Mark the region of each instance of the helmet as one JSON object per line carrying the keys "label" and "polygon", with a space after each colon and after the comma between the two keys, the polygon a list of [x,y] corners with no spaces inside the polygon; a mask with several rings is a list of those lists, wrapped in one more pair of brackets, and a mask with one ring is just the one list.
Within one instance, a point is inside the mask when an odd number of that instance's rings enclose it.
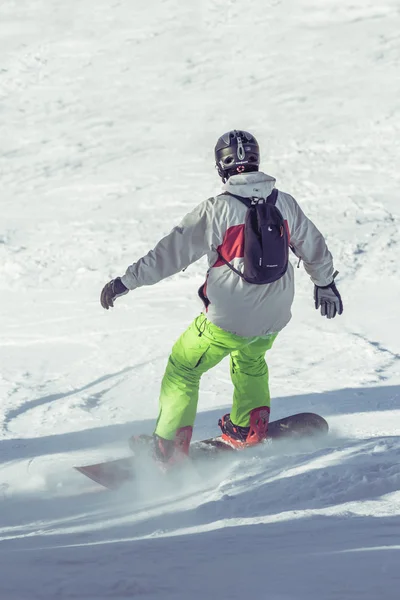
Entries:
{"label": "helmet", "polygon": [[226,133],[219,138],[215,147],[215,153],[216,167],[220,176],[224,182],[233,174],[240,173],[247,171],[257,171],[260,162],[259,147],[258,143],[254,136],[246,131],[233,130]]}

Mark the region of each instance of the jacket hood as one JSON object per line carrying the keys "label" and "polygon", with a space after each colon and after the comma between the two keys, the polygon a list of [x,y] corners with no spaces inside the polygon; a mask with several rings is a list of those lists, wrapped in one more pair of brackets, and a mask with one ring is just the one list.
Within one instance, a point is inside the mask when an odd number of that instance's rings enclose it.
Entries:
{"label": "jacket hood", "polygon": [[276,179],[262,172],[258,171],[259,172],[253,172],[234,175],[230,177],[223,187],[223,190],[239,196],[248,197],[252,197],[267,198],[275,187]]}

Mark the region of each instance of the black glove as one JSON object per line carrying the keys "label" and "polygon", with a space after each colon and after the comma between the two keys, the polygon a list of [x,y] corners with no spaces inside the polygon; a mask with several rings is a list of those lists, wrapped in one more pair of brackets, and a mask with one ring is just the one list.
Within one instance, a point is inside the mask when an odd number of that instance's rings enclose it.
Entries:
{"label": "black glove", "polygon": [[120,277],[115,278],[117,279],[112,280],[105,285],[101,293],[100,301],[103,308],[107,310],[114,305],[114,300],[119,297],[128,293],[129,289],[123,284]]}
{"label": "black glove", "polygon": [[340,294],[333,280],[332,283],[327,286],[323,286],[323,287],[315,285],[314,292],[315,308],[317,309],[321,306],[321,315],[325,316],[329,319],[334,318],[337,314],[341,315],[343,311],[343,305]]}

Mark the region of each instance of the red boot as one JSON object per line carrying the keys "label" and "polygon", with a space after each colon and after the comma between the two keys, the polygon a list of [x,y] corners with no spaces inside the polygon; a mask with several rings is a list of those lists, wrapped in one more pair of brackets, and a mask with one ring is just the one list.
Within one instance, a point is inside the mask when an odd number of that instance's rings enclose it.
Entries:
{"label": "red boot", "polygon": [[171,466],[179,463],[187,457],[189,453],[189,448],[192,435],[192,427],[187,426],[177,429],[174,440],[168,440],[157,435],[158,434],[132,436],[129,440],[129,445],[136,456],[142,454],[147,455],[151,454],[156,462],[166,470]]}
{"label": "red boot", "polygon": [[179,463],[183,459],[189,454],[189,448],[192,435],[192,427],[188,426],[180,428],[176,432],[174,440],[168,440],[161,437],[156,434],[153,435],[154,445],[154,456],[156,460],[162,462],[162,463],[173,464]]}
{"label": "red boot", "polygon": [[270,411],[269,407],[264,406],[252,410],[250,413],[250,426],[246,427],[241,427],[233,424],[229,413],[225,415],[220,419],[218,424],[222,432],[222,439],[230,445],[239,449],[258,444],[262,442],[266,439],[267,435],[268,426]]}

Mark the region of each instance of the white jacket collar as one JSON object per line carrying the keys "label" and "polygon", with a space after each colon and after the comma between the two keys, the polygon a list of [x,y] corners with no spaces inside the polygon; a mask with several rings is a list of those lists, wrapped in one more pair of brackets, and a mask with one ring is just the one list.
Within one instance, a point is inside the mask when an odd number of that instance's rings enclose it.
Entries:
{"label": "white jacket collar", "polygon": [[234,175],[230,177],[223,187],[223,190],[239,196],[248,197],[254,197],[267,198],[271,193],[275,186],[276,179],[262,172],[258,171],[259,172],[253,172]]}

